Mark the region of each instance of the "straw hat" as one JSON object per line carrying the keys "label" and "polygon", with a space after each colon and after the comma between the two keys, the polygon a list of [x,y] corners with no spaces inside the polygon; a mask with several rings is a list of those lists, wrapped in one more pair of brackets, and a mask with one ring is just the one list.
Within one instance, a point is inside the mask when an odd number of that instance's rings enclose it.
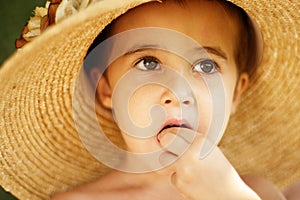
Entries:
{"label": "straw hat", "polygon": [[[58,17],[57,23],[20,49],[5,62],[1,68],[0,75],[0,89],[2,93],[0,97],[1,163],[1,186],[20,199],[44,199],[55,192],[96,179],[108,170],[106,166],[95,159],[84,147],[77,133],[72,113],[72,103],[74,84],[89,46],[104,27],[127,10],[147,1],[148,0],[107,0],[95,1],[82,1],[81,7],[72,8],[68,17]],[[256,21],[261,29],[264,39],[264,53],[261,66],[253,79],[252,84],[244,96],[237,112],[230,120],[229,125],[220,145],[227,157],[241,174],[247,173],[258,174],[265,177],[281,188],[300,180],[300,128],[299,124],[300,116],[300,92],[299,88],[300,82],[299,54],[300,5],[298,0],[271,1],[267,0],[249,1],[243,0],[232,1],[246,10]],[[120,142],[118,137],[113,137],[118,130],[111,122],[112,117],[103,110],[100,114],[104,120],[104,130],[108,132],[111,140],[115,143]],[[63,1],[66,9],[72,1]],[[105,152],[113,158],[114,153],[107,150]],[[45,16],[41,13],[41,19]]]}

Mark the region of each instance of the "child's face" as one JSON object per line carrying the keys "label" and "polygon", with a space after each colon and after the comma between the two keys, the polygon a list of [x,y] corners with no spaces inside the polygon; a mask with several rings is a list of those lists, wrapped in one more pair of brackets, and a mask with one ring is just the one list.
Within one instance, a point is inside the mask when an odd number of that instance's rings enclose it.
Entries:
{"label": "child's face", "polygon": [[[141,49],[120,57],[113,62],[108,68],[106,74],[106,78],[102,78],[98,84],[97,94],[103,105],[108,108],[113,108],[115,113],[121,111],[115,109],[112,103],[113,93],[123,75],[133,68],[141,70],[146,73],[152,73],[164,66],[168,66],[184,78],[191,87],[192,93],[181,90],[179,92],[183,97],[183,101],[179,102],[174,93],[167,88],[157,84],[147,84],[137,89],[130,97],[128,107],[123,109],[127,111],[133,123],[140,127],[145,127],[151,123],[151,117],[149,117],[149,112],[154,105],[160,105],[164,110],[166,115],[166,119],[160,122],[162,127],[169,125],[181,125],[181,123],[189,126],[194,119],[182,118],[181,110],[182,106],[197,108],[199,113],[196,131],[203,134],[207,133],[212,117],[212,101],[209,90],[206,85],[203,77],[210,79],[216,78],[218,73],[223,81],[223,85],[225,96],[225,111],[224,124],[227,124],[230,114],[235,110],[240,96],[246,87],[248,81],[248,77],[245,73],[238,76],[234,54],[237,44],[236,45],[237,32],[236,21],[229,16],[221,6],[214,2],[204,1],[189,1],[186,5],[182,6],[171,2],[159,3],[148,3],[132,10],[119,18],[114,24],[111,31],[111,35],[136,28],[151,27],[155,27],[171,29],[179,32],[189,37],[198,42],[201,46],[206,48],[208,54],[195,56],[195,60],[192,64],[188,62],[181,57],[170,52],[153,48]],[[123,133],[124,138],[129,150],[135,152],[150,152],[160,148],[159,142],[157,139],[158,132],[154,132],[152,137],[145,139],[135,139]],[[98,70],[93,68],[92,73],[93,73]]]}

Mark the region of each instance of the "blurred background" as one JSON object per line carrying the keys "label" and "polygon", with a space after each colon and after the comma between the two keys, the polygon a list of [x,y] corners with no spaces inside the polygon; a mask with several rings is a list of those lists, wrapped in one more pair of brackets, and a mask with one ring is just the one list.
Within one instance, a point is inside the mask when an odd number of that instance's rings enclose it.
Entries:
{"label": "blurred background", "polygon": [[[14,46],[15,40],[17,38],[19,38],[22,29],[28,20],[30,16],[32,16],[33,11],[36,6],[44,6],[46,1],[47,0],[0,0],[0,67],[4,61],[16,50]],[[0,200],[17,200],[13,196],[4,190],[0,186]],[[6,94],[1,94],[4,95]]]}
{"label": "blurred background", "polygon": [[47,0],[0,0],[0,65],[2,65],[3,61],[10,55],[15,51],[14,43],[16,38],[19,38],[23,27],[28,20],[30,16],[32,16],[33,11],[36,6],[44,6],[46,1]]}

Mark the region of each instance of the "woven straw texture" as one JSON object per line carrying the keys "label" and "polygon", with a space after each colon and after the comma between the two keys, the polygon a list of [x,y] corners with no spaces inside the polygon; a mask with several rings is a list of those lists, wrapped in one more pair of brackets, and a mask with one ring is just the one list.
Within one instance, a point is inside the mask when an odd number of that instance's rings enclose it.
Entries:
{"label": "woven straw texture", "polygon": [[[0,89],[2,93],[0,97],[1,163],[1,185],[17,197],[21,199],[45,199],[55,192],[95,179],[105,173],[108,169],[89,154],[82,144],[76,130],[72,113],[72,102],[74,85],[84,57],[89,46],[93,40],[110,21],[125,12],[130,8],[142,3],[142,0],[111,0],[100,2],[50,28],[45,32],[21,49],[5,62],[0,71]],[[260,68],[253,80],[249,89],[244,96],[237,112],[232,118],[220,145],[225,154],[240,173],[252,173],[263,176],[282,188],[300,179],[300,122],[300,93],[299,89],[300,77],[299,60],[300,6],[298,0],[285,0],[281,1],[269,0],[237,0],[233,2],[244,8],[257,22],[262,31],[264,39],[264,57]],[[102,110],[100,114],[105,128],[114,144],[121,142],[117,134],[118,130],[112,122],[110,114]],[[106,150],[107,155],[112,157],[113,153]]]}
{"label": "woven straw texture", "polygon": [[243,174],[248,172],[259,174],[276,184],[281,188],[286,186],[300,179],[300,111],[300,101],[299,103],[300,92],[299,88],[300,82],[300,71],[299,67],[300,61],[299,41],[300,25],[300,16],[299,11],[300,5],[298,1],[261,1],[232,1],[242,7],[256,20],[263,34],[264,40],[264,50],[263,61],[253,82],[243,99],[237,113],[231,119],[227,131],[221,144],[222,149],[236,168]]}

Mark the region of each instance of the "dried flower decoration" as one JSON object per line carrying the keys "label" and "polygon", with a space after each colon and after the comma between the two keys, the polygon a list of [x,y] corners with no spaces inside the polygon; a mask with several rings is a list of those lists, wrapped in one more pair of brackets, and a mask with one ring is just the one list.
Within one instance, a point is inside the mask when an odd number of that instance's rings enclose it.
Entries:
{"label": "dried flower decoration", "polygon": [[51,0],[47,1],[45,7],[36,7],[34,11],[34,16],[30,18],[27,24],[23,27],[22,32],[20,38],[15,40],[15,47],[20,48],[37,36],[39,35],[50,26],[65,18],[74,14],[87,7],[91,4],[101,0]]}

